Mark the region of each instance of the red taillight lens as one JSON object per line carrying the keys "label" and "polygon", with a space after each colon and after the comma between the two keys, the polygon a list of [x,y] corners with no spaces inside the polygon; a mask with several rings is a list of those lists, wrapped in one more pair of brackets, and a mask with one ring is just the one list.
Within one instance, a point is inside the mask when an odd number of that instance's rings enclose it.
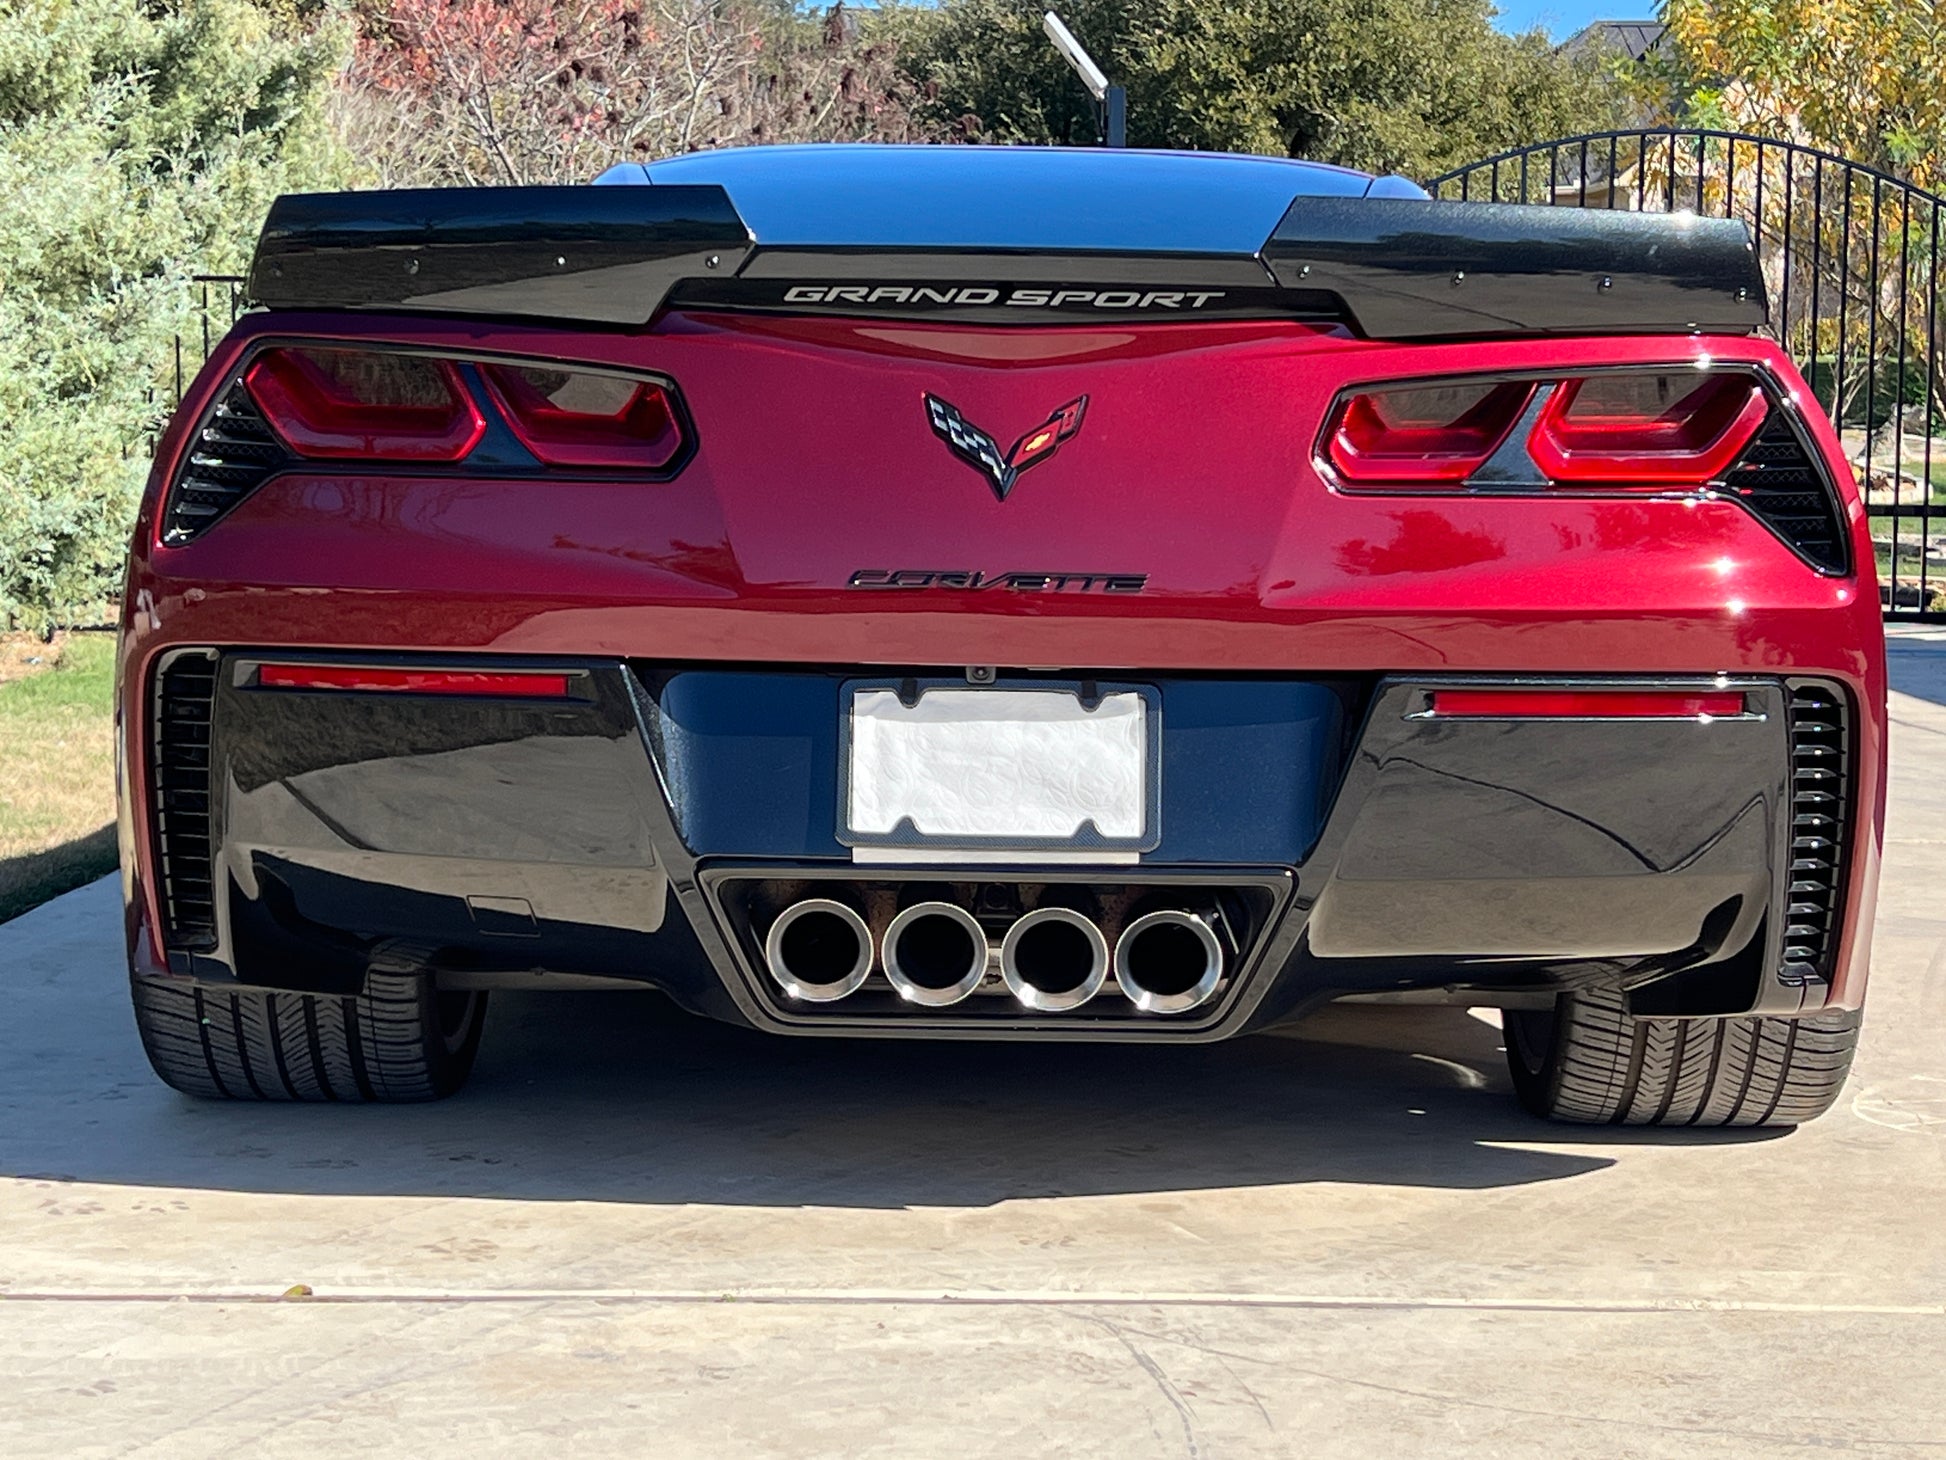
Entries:
{"label": "red taillight lens", "polygon": [[660,472],[670,466],[680,454],[685,442],[673,401],[662,385],[618,376],[540,366],[492,364],[481,367],[498,402],[521,441],[544,465]]}
{"label": "red taillight lens", "polygon": [[291,664],[265,664],[259,668],[257,682],[263,688],[320,691],[413,693],[507,697],[566,697],[569,677],[564,673],[520,671],[444,671]]}
{"label": "red taillight lens", "polygon": [[1535,388],[1532,383],[1463,382],[1449,385],[1366,391],[1342,399],[1328,431],[1330,461],[1345,483],[1360,486],[1419,486],[1461,483],[1490,458],[1518,420]]}
{"label": "red taillight lens", "polygon": [[1527,445],[1535,465],[1551,480],[1572,484],[1702,485],[1727,470],[1763,424],[1768,408],[1761,385],[1746,375],[1726,373],[1703,376],[1645,372],[1626,372],[1563,381],[1542,409]]}
{"label": "red taillight lens", "polygon": [[1733,717],[1745,713],[1744,695],[1739,692],[1596,690],[1579,691],[1514,689],[1510,690],[1435,690],[1431,696],[1431,713],[1438,718],[1594,718],[1601,719]]}
{"label": "red taillight lens", "polygon": [[301,457],[449,463],[467,456],[484,432],[486,422],[452,362],[380,351],[288,347],[268,350],[251,365],[245,377],[246,388],[279,436]]}

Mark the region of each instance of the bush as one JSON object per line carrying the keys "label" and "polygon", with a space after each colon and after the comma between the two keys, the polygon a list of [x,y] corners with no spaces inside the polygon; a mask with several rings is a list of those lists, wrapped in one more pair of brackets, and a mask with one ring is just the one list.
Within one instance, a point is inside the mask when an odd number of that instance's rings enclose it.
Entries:
{"label": "bush", "polygon": [[0,623],[39,628],[72,621],[114,595],[151,435],[172,403],[172,336],[191,321],[192,273],[241,268],[271,197],[294,186],[328,184],[344,172],[343,154],[322,127],[322,96],[348,39],[333,23],[302,25],[295,11],[239,0],[19,0],[0,12]]}
{"label": "bush", "polygon": [[[1596,129],[1618,116],[1625,101],[1614,81],[1556,52],[1538,31],[1514,38],[1494,30],[1489,0],[1064,0],[1058,10],[1113,80],[1126,86],[1130,145],[1266,153],[1423,177],[1523,141]],[[1090,142],[1096,135],[1089,97],[1041,32],[1042,0],[949,0],[935,11],[901,6],[888,17],[903,39],[903,59],[929,100],[919,119],[996,142]]]}
{"label": "bush", "polygon": [[770,142],[925,140],[910,119],[915,98],[877,16],[835,4],[820,17],[766,0],[370,0],[345,83],[333,98],[334,119],[380,186],[586,182],[615,162],[649,160],[708,147]]}

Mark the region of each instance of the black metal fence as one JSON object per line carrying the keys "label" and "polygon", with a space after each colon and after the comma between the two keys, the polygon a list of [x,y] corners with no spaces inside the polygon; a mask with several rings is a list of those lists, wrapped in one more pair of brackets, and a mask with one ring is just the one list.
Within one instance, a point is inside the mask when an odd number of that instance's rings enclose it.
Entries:
{"label": "black metal fence", "polygon": [[189,378],[208,356],[216,339],[234,323],[245,305],[245,276],[224,274],[196,274],[189,280],[197,291],[194,306],[195,320],[190,333],[176,332],[173,341],[172,382],[168,411],[153,418],[147,446],[152,456],[166,415],[180,406]]}
{"label": "black metal fence", "polygon": [[1661,129],[1609,132],[1533,144],[1445,173],[1425,184],[1438,198],[1671,212],[1742,219],[1755,237],[1771,301],[1772,326],[1838,430],[1867,501],[1886,611],[1892,617],[1946,617],[1946,280],[1940,252],[1946,229],[1946,200],[1884,172],[1789,141],[1721,131]]}

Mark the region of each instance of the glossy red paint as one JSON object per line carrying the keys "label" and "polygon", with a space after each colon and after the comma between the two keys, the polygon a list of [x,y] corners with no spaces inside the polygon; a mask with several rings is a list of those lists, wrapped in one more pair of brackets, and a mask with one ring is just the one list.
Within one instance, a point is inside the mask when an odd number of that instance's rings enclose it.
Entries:
{"label": "glossy red paint", "polygon": [[560,698],[568,694],[568,675],[542,672],[445,671],[394,670],[381,668],[294,664],[264,664],[257,671],[256,685],[266,689],[376,693],[404,693],[529,698]]}
{"label": "glossy red paint", "polygon": [[[1303,326],[1256,322],[1031,329],[724,315],[671,315],[643,332],[576,331],[409,317],[248,315],[214,353],[164,440],[136,531],[123,629],[122,687],[128,762],[142,765],[140,697],[154,656],[174,644],[596,655],[769,662],[1374,672],[1815,673],[1844,681],[1859,706],[1857,794],[1870,819],[1855,844],[1837,1003],[1863,997],[1860,921],[1869,907],[1883,797],[1884,648],[1863,507],[1845,473],[1856,576],[1822,577],[1733,501],[1636,493],[1412,498],[1339,492],[1322,480],[1312,454],[1333,399],[1348,388],[1450,373],[1572,374],[1576,369],[1734,362],[1770,373],[1803,407],[1823,454],[1843,472],[1843,452],[1786,358],[1768,341],[1738,337],[1561,339],[1406,345],[1363,341]],[[479,357],[526,355],[659,374],[678,383],[697,433],[695,455],[673,480],[579,474],[573,479],[292,471],[265,484],[204,537],[177,548],[157,542],[157,501],[198,415],[258,341],[402,342]],[[1063,402],[1089,396],[1086,427],[1002,501],[933,434],[922,402],[933,391],[998,440],[1013,441]],[[1143,576],[1143,591],[847,587],[861,570]]]}
{"label": "glossy red paint", "polygon": [[1620,719],[1724,717],[1745,713],[1744,695],[1735,692],[1698,694],[1616,691],[1487,690],[1439,690],[1431,695],[1431,714],[1444,718],[1593,718]]}

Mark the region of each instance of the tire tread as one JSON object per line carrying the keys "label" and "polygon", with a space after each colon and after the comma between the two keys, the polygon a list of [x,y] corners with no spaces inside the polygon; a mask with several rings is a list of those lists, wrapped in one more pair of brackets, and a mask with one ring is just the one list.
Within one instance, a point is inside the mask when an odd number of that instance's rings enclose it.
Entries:
{"label": "tire tread", "polygon": [[1540,1070],[1526,1071],[1508,1045],[1518,1091],[1529,1108],[1552,1119],[1578,1123],[1743,1127],[1796,1125],[1826,1112],[1839,1098],[1850,1068],[1862,1020],[1859,1011],[1837,1011],[1793,1017],[1749,1016],[1707,1020],[1632,1016],[1620,990],[1586,990],[1560,996],[1554,1014],[1552,1046]]}
{"label": "tire tread", "polygon": [[363,995],[335,996],[248,989],[224,990],[164,977],[140,977],[132,981],[134,1014],[144,1049],[156,1073],[175,1090],[202,1098],[281,1101],[417,1102],[442,1098],[464,1083],[477,1048],[485,995],[481,996],[456,1044],[443,1039],[438,1028],[437,995],[430,973],[386,966],[372,971]]}

